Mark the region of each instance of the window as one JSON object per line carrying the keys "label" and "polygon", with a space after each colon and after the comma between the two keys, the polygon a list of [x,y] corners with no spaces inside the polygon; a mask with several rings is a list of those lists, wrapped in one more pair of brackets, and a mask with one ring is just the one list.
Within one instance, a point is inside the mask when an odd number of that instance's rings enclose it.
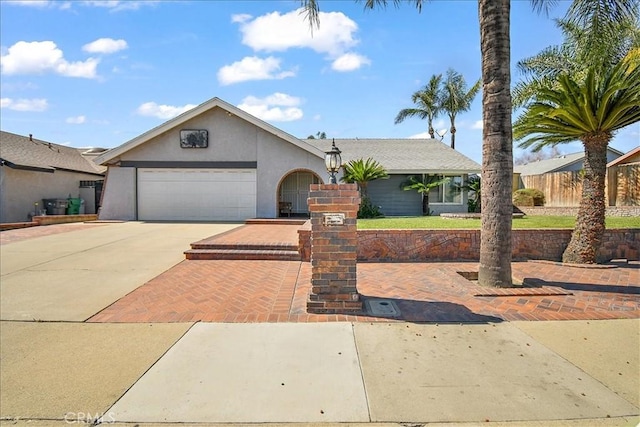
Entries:
{"label": "window", "polygon": [[432,203],[455,204],[462,204],[462,189],[463,181],[462,176],[448,176],[439,176],[439,178],[445,178],[448,180],[437,187],[432,189],[429,193],[429,202]]}

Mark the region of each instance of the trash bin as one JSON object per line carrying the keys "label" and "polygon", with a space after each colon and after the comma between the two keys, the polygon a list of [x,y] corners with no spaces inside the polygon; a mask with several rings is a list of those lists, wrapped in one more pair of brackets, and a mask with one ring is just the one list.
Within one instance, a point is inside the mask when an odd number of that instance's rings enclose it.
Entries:
{"label": "trash bin", "polygon": [[47,213],[47,215],[65,215],[68,204],[66,199],[43,199],[43,203]]}
{"label": "trash bin", "polygon": [[67,215],[78,215],[80,212],[80,208],[82,200],[81,198],[70,198],[68,199],[67,200],[68,204],[67,209],[66,211]]}

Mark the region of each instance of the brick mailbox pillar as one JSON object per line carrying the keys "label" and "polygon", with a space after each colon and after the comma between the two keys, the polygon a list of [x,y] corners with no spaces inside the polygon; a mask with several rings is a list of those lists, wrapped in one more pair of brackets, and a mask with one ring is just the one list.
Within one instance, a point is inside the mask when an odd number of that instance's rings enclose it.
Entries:
{"label": "brick mailbox pillar", "polygon": [[310,188],[308,203],[311,219],[311,261],[312,269],[311,290],[307,304],[307,312],[332,314],[341,313],[356,313],[362,311],[362,302],[356,286],[357,228],[357,214],[360,202],[360,195],[356,184],[313,184]]}

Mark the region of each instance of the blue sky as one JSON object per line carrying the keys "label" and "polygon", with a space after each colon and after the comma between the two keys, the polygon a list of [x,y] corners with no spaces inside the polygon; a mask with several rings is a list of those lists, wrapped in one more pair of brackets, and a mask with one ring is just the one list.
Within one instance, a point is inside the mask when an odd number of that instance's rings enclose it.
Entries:
{"label": "blue sky", "polygon": [[[301,2],[292,0],[276,1],[10,1],[0,0],[1,98],[0,123],[3,130],[76,147],[115,147],[213,97],[219,97],[300,138],[322,131],[330,138],[406,138],[426,135],[427,122],[413,118],[395,126],[394,119],[399,110],[412,106],[410,98],[434,74],[445,73],[450,66],[464,76],[469,86],[480,77],[479,27],[476,1],[428,1],[420,14],[411,6],[366,12],[360,2],[320,0],[322,26],[311,36],[307,22],[296,12]],[[520,78],[514,63],[562,40],[552,18],[562,16],[568,2],[561,2],[550,17],[534,13],[529,1],[513,1],[511,18],[513,82]],[[460,114],[456,121],[456,149],[480,163],[481,159],[481,94],[468,112]],[[640,144],[640,124],[621,130],[610,145],[625,153]],[[581,151],[580,143],[559,147],[563,154]],[[437,119],[435,129],[442,130],[450,127],[446,116]],[[449,144],[449,133],[443,139]]]}

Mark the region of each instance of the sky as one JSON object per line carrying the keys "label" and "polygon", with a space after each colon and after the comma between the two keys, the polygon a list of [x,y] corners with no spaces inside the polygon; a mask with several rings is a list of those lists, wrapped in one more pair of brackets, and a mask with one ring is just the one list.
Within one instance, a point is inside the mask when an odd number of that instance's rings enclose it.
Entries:
{"label": "sky", "polygon": [[[301,139],[324,131],[328,138],[427,138],[427,121],[412,117],[397,125],[393,121],[400,109],[413,107],[411,96],[435,74],[444,74],[450,67],[464,76],[469,87],[481,76],[481,63],[477,1],[432,0],[425,3],[420,14],[412,4],[371,11],[351,0],[320,0],[320,27],[312,32],[296,0],[212,1],[14,1],[0,0],[0,126],[2,130],[74,147],[113,148],[216,96]],[[529,1],[512,1],[511,20],[512,83],[522,78],[515,63],[563,40],[553,20],[563,15],[569,2],[563,1],[547,16],[534,12]],[[460,113],[456,120],[456,150],[481,163],[482,128],[481,94],[477,96],[468,112]],[[626,153],[640,144],[640,123],[619,131],[609,146]],[[450,144],[449,119],[444,115],[434,122],[445,143]],[[580,142],[559,146],[563,155],[583,150]],[[516,146],[513,151],[516,158],[524,152]]]}

